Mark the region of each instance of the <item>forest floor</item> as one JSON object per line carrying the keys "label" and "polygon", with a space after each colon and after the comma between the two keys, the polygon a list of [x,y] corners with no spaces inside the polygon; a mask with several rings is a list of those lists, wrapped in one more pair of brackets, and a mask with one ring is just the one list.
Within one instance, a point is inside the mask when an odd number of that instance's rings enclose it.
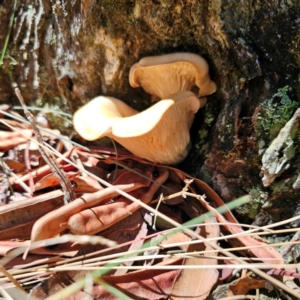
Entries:
{"label": "forest floor", "polygon": [[6,104],[0,107],[1,195],[0,218],[0,293],[4,299],[299,299],[300,291],[296,283],[300,277],[296,264],[286,264],[284,257],[292,251],[292,247],[297,241],[286,243],[284,250],[278,251],[279,245],[272,245],[263,240],[265,236],[282,234],[287,232],[276,224],[258,227],[238,223],[232,212],[235,207],[251,202],[251,196],[246,196],[226,204],[207,184],[173,167],[156,164],[137,157],[124,149],[111,149],[99,146],[89,147],[81,139],[81,144],[75,143],[72,137],[62,136],[58,130],[50,128],[46,117],[40,113],[35,119],[27,112],[28,121]]}

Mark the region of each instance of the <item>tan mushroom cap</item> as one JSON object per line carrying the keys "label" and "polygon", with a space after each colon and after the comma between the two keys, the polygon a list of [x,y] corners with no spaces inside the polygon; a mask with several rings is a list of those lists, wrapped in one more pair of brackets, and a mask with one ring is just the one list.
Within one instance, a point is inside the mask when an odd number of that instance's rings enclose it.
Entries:
{"label": "tan mushroom cap", "polygon": [[74,127],[78,134],[87,140],[92,141],[107,135],[111,132],[113,128],[116,121],[124,117],[131,116],[138,113],[137,111],[118,99],[111,97],[106,97],[100,96],[95,98],[76,111],[73,117],[73,121]]}
{"label": "tan mushroom cap", "polygon": [[190,53],[174,53],[159,56],[145,57],[131,67],[129,77],[129,81],[132,87],[141,87],[150,94],[160,99],[165,99],[174,94],[184,91],[191,91],[193,87],[197,86],[199,90],[198,96],[201,97],[212,94],[216,91],[216,84],[210,79],[209,72],[209,67],[205,59],[198,55]]}
{"label": "tan mushroom cap", "polygon": [[194,115],[206,102],[205,98],[199,99],[196,95],[189,91],[185,91],[177,94],[167,99],[158,102],[143,112],[138,113],[126,104],[119,100],[111,97],[97,97],[78,110],[74,116],[74,126],[78,133],[84,138],[88,140],[96,139],[107,136],[115,140],[135,155],[153,162],[165,164],[176,164],[183,160],[187,155],[190,149],[190,139],[189,130],[194,119]]}

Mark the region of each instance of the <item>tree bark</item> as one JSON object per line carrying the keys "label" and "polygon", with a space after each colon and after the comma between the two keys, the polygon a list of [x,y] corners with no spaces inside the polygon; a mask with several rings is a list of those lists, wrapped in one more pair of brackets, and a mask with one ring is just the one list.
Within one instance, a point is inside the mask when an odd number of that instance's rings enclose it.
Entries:
{"label": "tree bark", "polygon": [[[190,52],[200,54],[207,59],[210,66],[211,76],[218,86],[217,92],[208,97],[208,103],[196,116],[192,130],[193,148],[187,160],[179,166],[184,170],[209,182],[216,191],[227,201],[247,193],[253,194],[254,204],[239,210],[239,214],[253,219],[258,215],[255,223],[260,224],[270,219],[275,221],[294,215],[299,202],[300,161],[296,154],[299,134],[297,119],[294,131],[286,134],[287,142],[278,150],[274,145],[268,150],[274,153],[267,157],[263,172],[265,178],[274,180],[267,187],[260,176],[264,154],[279,133],[293,116],[299,101],[300,83],[299,67],[300,31],[300,2],[289,0],[151,0],[73,0],[65,1],[31,0],[18,1],[14,11],[14,0],[7,0],[0,5],[0,45],[5,53],[0,73],[0,100],[5,103],[17,103],[13,87],[17,84],[27,102],[40,107],[47,107],[72,113],[86,102],[98,95],[115,96],[139,110],[143,110],[150,105],[150,97],[141,89],[131,89],[128,80],[129,68],[142,57],[175,52]],[[63,130],[64,126],[58,117],[48,115],[53,125]],[[13,25],[9,34],[9,20],[14,13]],[[5,50],[5,39],[8,35],[10,40]],[[287,151],[295,153],[286,157]],[[288,141],[292,143],[287,150]]]}

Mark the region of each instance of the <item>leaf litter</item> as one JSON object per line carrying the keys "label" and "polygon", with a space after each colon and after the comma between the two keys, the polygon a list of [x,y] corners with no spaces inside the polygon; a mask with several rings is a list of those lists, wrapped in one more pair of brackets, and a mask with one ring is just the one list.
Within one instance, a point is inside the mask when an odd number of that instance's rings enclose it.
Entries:
{"label": "leaf litter", "polygon": [[[32,299],[85,299],[87,292],[95,299],[119,299],[116,294],[109,292],[114,288],[133,299],[207,299],[212,292],[229,278],[233,279],[232,270],[241,266],[245,270],[243,277],[227,288],[227,296],[251,293],[251,289],[258,289],[268,286],[282,290],[295,296],[299,291],[294,291],[267,273],[285,276],[298,277],[298,273],[285,265],[282,257],[273,247],[245,232],[229,209],[225,209],[223,216],[216,210],[225,205],[221,198],[205,183],[175,168],[152,163],[137,157],[122,148],[116,155],[114,150],[103,147],[93,147],[90,151],[85,147],[62,148],[60,156],[50,159],[65,173],[76,196],[72,202],[64,203],[65,189],[60,189],[61,180],[54,177],[48,164],[40,156],[38,164],[32,165],[29,173],[23,158],[19,158],[15,150],[27,144],[34,136],[33,130],[14,121],[15,131],[0,131],[2,158],[2,185],[1,189],[2,197],[0,233],[0,265],[6,269],[0,277],[0,285],[8,294],[13,288],[25,290]],[[48,140],[51,135],[51,146],[58,146],[59,140],[54,138],[58,133],[56,129],[52,135],[48,132],[43,139]],[[266,265],[266,271],[258,274],[255,270],[258,261]],[[92,278],[92,287],[84,289],[86,278]],[[231,246],[236,248],[234,256],[226,257]],[[33,183],[31,197],[26,189],[31,179]],[[228,245],[223,249],[218,246],[222,238]],[[202,216],[204,224],[200,224],[197,219]],[[1,123],[6,124],[7,119],[2,116]],[[37,154],[29,149],[29,157]],[[189,229],[182,228],[182,223],[189,225]],[[44,151],[51,152],[45,143]],[[245,257],[245,266],[240,264]],[[257,276],[249,276],[253,272]]]}

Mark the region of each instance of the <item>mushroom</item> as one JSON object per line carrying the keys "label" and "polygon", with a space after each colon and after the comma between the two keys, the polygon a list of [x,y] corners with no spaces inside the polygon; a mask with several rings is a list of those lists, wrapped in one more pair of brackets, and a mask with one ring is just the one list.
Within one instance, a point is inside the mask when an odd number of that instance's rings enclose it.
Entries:
{"label": "mushroom", "polygon": [[153,96],[153,100],[165,99],[176,93],[183,91],[191,91],[194,86],[199,88],[198,96],[200,97],[214,93],[216,90],[216,84],[210,79],[209,72],[209,67],[206,61],[201,56],[190,53],[175,53],[158,56],[145,57],[131,67],[129,77],[129,81],[132,87],[136,88],[140,86],[147,92]]}
{"label": "mushroom", "polygon": [[137,111],[118,99],[111,97],[98,96],[92,100],[75,112],[73,119],[74,127],[77,132],[85,139],[91,141],[95,140],[104,136],[111,136],[107,133],[111,132],[115,122],[120,119],[138,114],[138,111]]}
{"label": "mushroom", "polygon": [[87,140],[94,140],[106,136],[112,138],[134,154],[153,162],[165,164],[175,164],[181,162],[187,155],[190,149],[190,139],[189,130],[194,119],[194,115],[206,102],[206,98],[199,99],[196,95],[189,91],[184,91],[158,102],[146,110],[139,113],[135,110],[123,102],[115,98],[102,96],[96,97],[76,112],[73,119],[75,129],[81,136]]}

